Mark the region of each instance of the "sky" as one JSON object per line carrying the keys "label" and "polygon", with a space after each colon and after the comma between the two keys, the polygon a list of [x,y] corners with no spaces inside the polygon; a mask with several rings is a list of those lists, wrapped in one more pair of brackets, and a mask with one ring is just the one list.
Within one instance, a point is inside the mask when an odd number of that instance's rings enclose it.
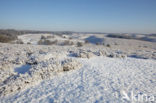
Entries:
{"label": "sky", "polygon": [[65,31],[91,32],[98,32],[121,33],[156,33],[156,0],[0,0],[0,29],[7,29],[28,30],[32,30]]}

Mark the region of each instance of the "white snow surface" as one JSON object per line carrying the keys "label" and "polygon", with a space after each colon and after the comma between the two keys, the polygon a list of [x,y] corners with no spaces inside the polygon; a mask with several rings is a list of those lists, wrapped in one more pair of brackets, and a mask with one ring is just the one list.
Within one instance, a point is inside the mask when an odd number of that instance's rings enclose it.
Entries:
{"label": "white snow surface", "polygon": [[156,64],[155,60],[146,59],[126,58],[125,59],[119,58],[97,57],[98,56],[89,59],[85,58],[78,58],[77,60],[81,62],[83,66],[79,69],[69,71],[60,73],[52,78],[52,79],[45,80],[43,81],[39,84],[35,86],[26,89],[26,90],[0,98],[0,102],[3,103],[69,103],[121,103],[132,102],[122,99],[122,93],[123,91],[129,94],[132,90],[135,94],[144,93],[150,95],[155,95],[156,97]]}
{"label": "white snow surface", "polygon": [[64,35],[60,36],[52,34],[44,34],[40,33],[42,34],[26,34],[18,36],[19,37],[17,38],[22,40],[24,44],[30,43],[36,45],[41,38],[41,36],[46,36],[44,37],[50,36],[54,36],[54,38],[47,38],[47,40],[54,41],[54,40],[58,40],[59,43],[63,42],[70,39],[68,38],[71,37],[72,37],[72,40],[69,40],[75,42],[79,41],[80,43],[80,41],[83,42],[82,38],[77,39],[79,38],[75,38],[74,34],[73,36]]}

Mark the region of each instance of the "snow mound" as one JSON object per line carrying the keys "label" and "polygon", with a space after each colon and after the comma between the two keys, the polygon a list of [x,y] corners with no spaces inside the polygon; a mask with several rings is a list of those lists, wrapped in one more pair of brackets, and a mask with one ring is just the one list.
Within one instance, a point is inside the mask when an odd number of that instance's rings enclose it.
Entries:
{"label": "snow mound", "polygon": [[[61,61],[56,58],[54,59],[52,58],[45,61],[39,62],[38,61],[38,65],[32,65],[28,71],[26,73],[23,68],[20,68],[21,69],[23,69],[23,71],[20,70],[20,73],[11,76],[5,80],[0,84],[0,96],[4,96],[11,93],[16,92],[20,90],[33,85],[34,84],[38,83],[43,80],[45,79],[49,79],[50,78],[56,74],[63,71],[67,71],[80,68],[81,66],[81,64],[75,60],[71,58],[69,59],[61,60]],[[18,71],[19,73],[19,67],[17,71]],[[24,74],[23,72],[24,71]]]}

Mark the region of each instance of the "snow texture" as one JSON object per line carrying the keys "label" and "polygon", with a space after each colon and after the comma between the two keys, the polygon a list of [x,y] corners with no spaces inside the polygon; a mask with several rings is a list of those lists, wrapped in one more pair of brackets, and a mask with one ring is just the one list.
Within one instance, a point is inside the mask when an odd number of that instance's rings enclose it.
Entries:
{"label": "snow texture", "polygon": [[122,98],[122,91],[127,91],[125,92],[129,93],[133,91],[138,94],[139,93],[144,93],[149,94],[156,95],[156,72],[155,70],[156,66],[156,62],[152,60],[138,59],[130,58],[122,59],[118,58],[98,57],[94,57],[90,59],[84,58],[78,60],[83,64],[83,65],[81,69],[77,69],[73,71],[66,72],[59,75],[57,75],[53,78],[48,80],[46,80],[35,86],[27,89],[26,90],[3,98],[0,98],[2,103],[22,102],[29,103],[39,102],[44,103],[55,103],[53,102],[60,103],[66,102],[75,103],[123,103],[130,102],[123,99]]}
{"label": "snow texture", "polygon": [[[29,103],[60,103],[64,102],[79,103],[121,103],[132,102],[134,101],[122,99],[123,94],[127,93],[129,97],[132,91],[136,94],[143,94],[152,95],[156,96],[156,61],[156,47],[155,43],[144,41],[124,39],[112,38],[107,38],[106,36],[99,34],[87,34],[83,35],[79,34],[65,35],[42,34],[27,34],[18,37],[25,43],[23,44],[10,44],[0,43],[0,103],[24,103],[22,102]],[[58,40],[58,44],[48,45],[36,45],[39,40],[40,40],[42,35],[44,35],[49,40],[53,41]],[[74,43],[74,45],[57,45],[63,43],[67,40]],[[75,44],[78,42],[83,42],[83,47],[77,47]],[[100,41],[100,45],[94,45],[98,42],[96,41]],[[87,39],[89,43],[84,43]],[[111,45],[108,47],[107,45]]]}

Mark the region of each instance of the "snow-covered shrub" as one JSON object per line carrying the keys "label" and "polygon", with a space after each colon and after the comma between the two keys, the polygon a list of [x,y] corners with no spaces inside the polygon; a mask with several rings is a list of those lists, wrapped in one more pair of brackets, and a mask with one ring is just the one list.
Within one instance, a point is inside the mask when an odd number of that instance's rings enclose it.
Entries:
{"label": "snow-covered shrub", "polygon": [[100,43],[98,42],[96,42],[96,45],[100,45]]}
{"label": "snow-covered shrub", "polygon": [[85,40],[85,43],[88,44],[90,42],[87,40]]}
{"label": "snow-covered shrub", "polygon": [[30,69],[26,73],[22,74],[17,73],[15,74],[8,74],[7,78],[2,75],[0,75],[2,78],[6,78],[2,80],[1,79],[0,88],[0,96],[4,96],[11,93],[16,92],[23,89],[27,87],[35,84],[39,82],[44,79],[48,79],[55,75],[56,74],[60,72],[67,71],[80,68],[82,65],[77,61],[73,59],[67,59],[60,60],[57,58],[50,58],[50,59],[38,62],[38,64],[36,65],[32,65]]}
{"label": "snow-covered shrub", "polygon": [[126,54],[121,52],[122,53],[114,52],[109,52],[105,50],[101,50],[99,51],[94,52],[93,51],[94,55],[99,56],[104,56],[114,58],[123,58],[127,57]]}
{"label": "snow-covered shrub", "polygon": [[83,43],[81,42],[77,42],[77,46],[80,47],[84,46],[83,45]]}
{"label": "snow-covered shrub", "polygon": [[62,35],[62,38],[68,38],[68,36],[66,35]]}
{"label": "snow-covered shrub", "polygon": [[77,52],[73,54],[77,57],[84,58],[90,58],[94,56],[96,56],[90,51],[80,50]]}
{"label": "snow-covered shrub", "polygon": [[18,44],[24,44],[24,42],[20,39],[19,39],[15,42]]}
{"label": "snow-covered shrub", "polygon": [[127,57],[126,54],[113,53],[111,53],[107,55],[108,57],[115,58],[126,58]]}
{"label": "snow-covered shrub", "polygon": [[42,39],[46,39],[46,37],[42,35],[41,38]]}
{"label": "snow-covered shrub", "polygon": [[12,67],[12,65],[8,64],[3,64],[3,62],[0,66],[0,83],[9,77],[9,76],[14,74]]}
{"label": "snow-covered shrub", "polygon": [[80,68],[82,65],[78,62],[72,59],[68,59],[64,61],[63,61],[62,65],[63,67],[63,71],[67,71],[77,69],[75,68]]}
{"label": "snow-covered shrub", "polygon": [[73,42],[69,40],[65,40],[63,43],[63,45],[74,45],[74,42]]}
{"label": "snow-covered shrub", "polygon": [[43,43],[45,45],[51,45],[55,43],[49,40],[44,40]]}
{"label": "snow-covered shrub", "polygon": [[54,35],[50,35],[46,37],[49,39],[50,38],[55,38],[55,36]]}
{"label": "snow-covered shrub", "polygon": [[50,45],[57,44],[58,41],[56,40],[52,41],[44,39],[40,39],[38,42],[38,45]]}
{"label": "snow-covered shrub", "polygon": [[93,55],[100,56],[105,56],[109,53],[105,52],[107,51],[101,50],[93,53],[95,54]]}
{"label": "snow-covered shrub", "polygon": [[70,40],[74,38],[70,37],[69,37]]}
{"label": "snow-covered shrub", "polygon": [[43,40],[42,42],[41,38],[37,43],[38,45],[42,45]]}
{"label": "snow-covered shrub", "polygon": [[27,42],[27,44],[32,44],[29,42]]}
{"label": "snow-covered shrub", "polygon": [[109,44],[106,45],[107,47],[111,47],[111,45]]}
{"label": "snow-covered shrub", "polygon": [[118,45],[117,41],[116,43],[115,41],[114,45]]}

